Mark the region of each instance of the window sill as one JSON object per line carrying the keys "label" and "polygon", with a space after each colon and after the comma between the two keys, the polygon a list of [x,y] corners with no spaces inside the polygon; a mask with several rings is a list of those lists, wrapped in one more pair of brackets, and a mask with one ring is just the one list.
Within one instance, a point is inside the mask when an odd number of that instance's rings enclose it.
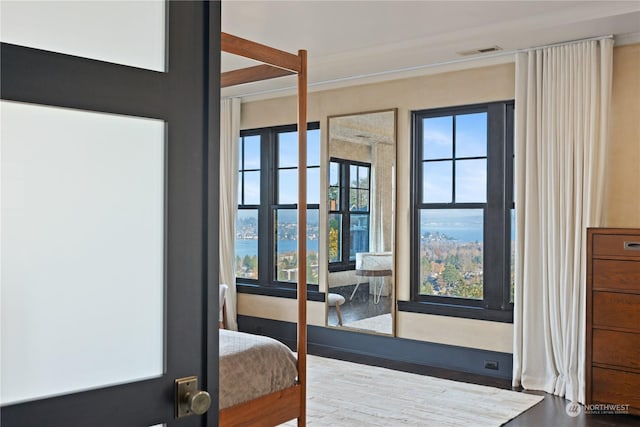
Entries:
{"label": "window sill", "polygon": [[507,323],[513,323],[513,310],[493,310],[480,307],[472,307],[456,305],[427,302],[405,301],[398,301],[397,304],[398,311],[447,316]]}
{"label": "window sill", "polygon": [[[293,299],[297,299],[297,291],[292,287],[280,287],[275,285],[271,286],[267,286],[255,284],[237,283],[236,288],[237,292],[241,293],[268,296]],[[317,285],[308,285],[307,294],[307,301],[325,302],[325,293],[317,291]],[[316,289],[312,289],[315,286]]]}
{"label": "window sill", "polygon": [[328,269],[330,274],[331,273],[336,272],[351,271],[355,271],[355,262],[348,264],[330,264]]}

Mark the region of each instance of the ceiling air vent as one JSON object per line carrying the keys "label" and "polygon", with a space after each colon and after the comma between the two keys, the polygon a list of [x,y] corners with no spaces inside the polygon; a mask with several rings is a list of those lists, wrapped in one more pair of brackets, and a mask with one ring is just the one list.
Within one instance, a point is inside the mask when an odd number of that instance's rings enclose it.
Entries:
{"label": "ceiling air vent", "polygon": [[496,45],[497,46],[493,46],[484,48],[475,49],[464,51],[458,52],[459,55],[463,56],[467,56],[495,52],[500,51],[503,49],[502,48]]}

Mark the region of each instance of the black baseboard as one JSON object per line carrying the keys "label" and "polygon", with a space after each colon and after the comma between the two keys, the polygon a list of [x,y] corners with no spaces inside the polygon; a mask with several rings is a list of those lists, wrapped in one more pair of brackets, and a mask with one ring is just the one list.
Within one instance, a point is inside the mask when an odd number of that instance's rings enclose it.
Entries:
{"label": "black baseboard", "polygon": [[[379,359],[420,365],[508,380],[512,379],[512,354],[457,346],[398,338],[309,325],[307,331],[309,353],[322,355],[328,351],[351,355],[354,360],[360,355]],[[239,331],[269,336],[283,342],[293,349],[296,344],[296,323],[239,315],[238,319]],[[495,362],[497,369],[485,369],[485,362]]]}

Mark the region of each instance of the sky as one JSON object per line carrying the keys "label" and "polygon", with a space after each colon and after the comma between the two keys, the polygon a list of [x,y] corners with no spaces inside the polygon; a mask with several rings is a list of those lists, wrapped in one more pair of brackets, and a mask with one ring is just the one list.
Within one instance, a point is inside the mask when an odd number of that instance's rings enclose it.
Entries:
{"label": "sky", "polygon": [[[472,157],[486,157],[487,137],[487,114],[483,113],[456,115],[455,130],[452,116],[428,118],[423,120],[423,160],[437,160],[423,163],[423,201],[427,203],[474,202],[486,203],[486,159],[460,159]],[[456,158],[455,165],[455,200],[453,200],[453,179],[454,157]],[[455,137],[455,154],[454,151],[454,135]]]}
{"label": "sky", "polygon": [[[278,149],[278,167],[282,170],[278,170],[278,204],[295,204],[297,200],[298,182],[297,176],[298,150],[298,141],[297,132],[284,132],[279,134]],[[307,137],[307,166],[317,166],[308,168],[307,177],[307,201],[311,204],[320,204],[320,129],[308,130]],[[260,136],[249,136],[244,138],[244,152],[240,154],[239,165],[239,170],[260,169]],[[243,172],[244,184],[244,204],[260,204],[260,170]],[[239,186],[238,199],[241,203],[241,187]],[[297,169],[285,169],[293,167]]]}

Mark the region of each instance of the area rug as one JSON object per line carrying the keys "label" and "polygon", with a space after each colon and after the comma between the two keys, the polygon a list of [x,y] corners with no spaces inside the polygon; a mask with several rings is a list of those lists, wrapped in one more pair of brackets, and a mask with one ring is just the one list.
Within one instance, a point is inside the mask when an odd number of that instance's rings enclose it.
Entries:
{"label": "area rug", "polygon": [[384,314],[372,317],[345,323],[344,326],[347,327],[359,329],[364,329],[381,333],[390,334],[392,333],[392,324],[391,313],[386,313],[388,314]]}
{"label": "area rug", "polygon": [[[509,421],[542,400],[544,397],[490,387],[470,384],[314,356],[308,356],[307,425],[316,427],[380,427],[413,426],[497,427]],[[290,427],[296,426],[295,420],[282,425]]]}

